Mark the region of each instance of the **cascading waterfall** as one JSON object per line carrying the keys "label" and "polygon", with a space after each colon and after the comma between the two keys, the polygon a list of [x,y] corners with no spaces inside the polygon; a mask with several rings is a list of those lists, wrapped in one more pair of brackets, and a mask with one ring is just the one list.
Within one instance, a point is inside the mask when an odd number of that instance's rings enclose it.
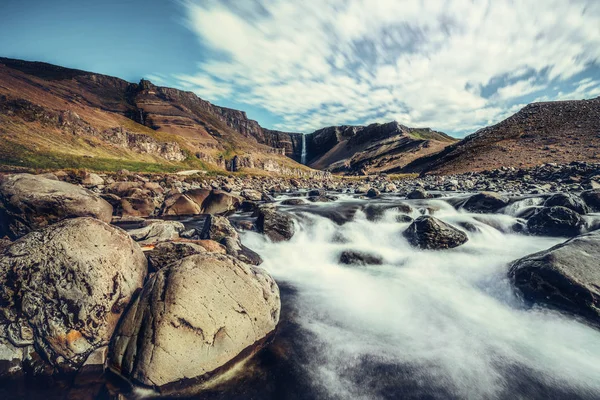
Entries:
{"label": "cascading waterfall", "polygon": [[306,163],[306,137],[303,133],[302,135],[302,141],[301,160],[301,164],[305,165]]}

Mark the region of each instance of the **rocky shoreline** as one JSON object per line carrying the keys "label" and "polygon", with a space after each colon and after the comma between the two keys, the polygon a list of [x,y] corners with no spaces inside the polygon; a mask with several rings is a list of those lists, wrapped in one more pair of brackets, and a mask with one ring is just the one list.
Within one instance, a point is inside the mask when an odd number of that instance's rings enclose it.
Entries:
{"label": "rocky shoreline", "polygon": [[[445,251],[464,245],[477,227],[467,223],[449,224],[436,217],[437,208],[430,200],[444,201],[456,210],[482,215],[479,222],[494,227],[485,215],[510,213],[518,220],[509,230],[525,235],[571,238],[562,245],[512,262],[507,276],[526,302],[564,311],[596,327],[600,325],[600,275],[596,269],[600,248],[600,172],[600,164],[574,163],[567,165],[544,165],[527,171],[505,168],[485,173],[398,179],[384,175],[355,179],[329,177],[325,179],[187,175],[138,175],[125,172],[111,175],[60,171],[40,175],[8,174],[0,177],[0,254],[0,380],[29,379],[73,379],[89,368],[108,371],[129,389],[100,387],[111,394],[147,390],[164,395],[180,395],[209,390],[233,377],[237,367],[266,346],[277,331],[281,310],[280,288],[270,274],[261,268],[261,256],[243,244],[239,232],[250,231],[264,235],[271,242],[287,241],[295,236],[298,219],[290,210],[317,207],[314,211],[342,225],[360,211],[374,221],[387,210],[395,210],[398,224],[409,224],[402,234],[415,249]],[[339,256],[342,264],[360,266],[382,264],[380,257],[360,251],[346,251]],[[342,195],[347,200],[334,210],[321,209],[316,204],[335,203]],[[199,218],[198,228],[186,226],[184,218]]]}

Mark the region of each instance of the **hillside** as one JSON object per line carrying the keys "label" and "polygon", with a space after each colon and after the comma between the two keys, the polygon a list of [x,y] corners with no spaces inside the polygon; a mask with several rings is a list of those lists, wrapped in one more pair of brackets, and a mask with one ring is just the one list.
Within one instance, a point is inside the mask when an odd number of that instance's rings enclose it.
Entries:
{"label": "hillside", "polygon": [[598,162],[600,158],[600,98],[585,100],[532,103],[500,123],[482,129],[436,154],[418,159],[403,168],[403,172],[419,172],[429,174],[449,174],[496,169],[503,166],[510,167],[531,167],[546,163],[555,163],[564,164],[576,161]]}
{"label": "hillside", "polygon": [[434,131],[428,128],[409,128],[394,121],[384,124],[374,124],[367,126],[340,126],[321,129],[307,136],[307,145],[308,165],[317,169],[324,169],[332,172],[361,173],[394,172],[399,170],[414,160],[427,155],[438,152],[457,141],[444,133]]}
{"label": "hillside", "polygon": [[138,85],[118,78],[36,62],[0,58],[0,164],[15,165],[38,168],[86,168],[102,170],[127,169],[145,171],[168,171],[193,168],[213,170],[264,170],[272,172],[316,173],[294,161],[300,158],[301,134],[276,132],[264,129],[255,121],[248,119],[244,112],[216,106],[197,97],[194,93],[156,86],[144,79]]}

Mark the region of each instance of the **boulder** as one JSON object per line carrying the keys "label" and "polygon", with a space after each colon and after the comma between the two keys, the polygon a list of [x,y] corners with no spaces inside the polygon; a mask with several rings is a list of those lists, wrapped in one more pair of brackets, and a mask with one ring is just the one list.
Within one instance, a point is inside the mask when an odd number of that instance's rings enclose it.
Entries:
{"label": "boulder", "polygon": [[262,195],[259,191],[249,189],[245,189],[240,192],[241,196],[246,199],[251,201],[255,201],[257,202],[262,200]]}
{"label": "boulder", "polygon": [[600,189],[594,189],[592,190],[588,190],[581,193],[581,197],[586,204],[592,211],[596,212],[600,212]]}
{"label": "boulder", "polygon": [[218,216],[208,215],[205,220],[204,225],[202,231],[200,235],[200,239],[208,239],[213,240],[219,242],[227,237],[231,237],[237,240],[239,237],[238,233],[227,218],[222,216]]}
{"label": "boulder", "polygon": [[171,241],[180,238],[179,234],[185,231],[185,227],[181,222],[175,221],[149,220],[147,222],[147,226],[129,231],[129,235],[136,241],[143,245],[149,245],[161,242]]}
{"label": "boulder", "polygon": [[468,238],[466,234],[460,230],[434,217],[428,216],[421,216],[412,222],[411,224],[403,234],[410,244],[421,249],[431,249],[435,250],[442,249],[447,249],[457,247],[467,242]]}
{"label": "boulder", "polygon": [[559,193],[553,195],[547,199],[544,203],[544,207],[549,207],[558,206],[567,208],[576,212],[579,214],[587,214],[590,210],[582,199],[572,194],[568,193]]}
{"label": "boulder", "polygon": [[[46,372],[77,370],[93,351],[108,344],[120,316],[137,289],[141,287],[147,272],[147,261],[139,246],[122,230],[95,219],[85,217],[65,220],[40,230],[30,233],[3,250],[0,259],[0,331],[7,335],[0,338],[0,354],[17,351],[30,359],[36,359],[47,366]],[[24,360],[12,360],[18,364]],[[12,346],[6,347],[8,341]],[[4,364],[0,362],[0,370]]]}
{"label": "boulder", "polygon": [[148,262],[149,272],[155,272],[163,268],[175,263],[184,258],[195,254],[199,254],[207,252],[205,248],[196,243],[190,242],[163,242],[156,245],[152,250],[147,252],[146,255]]}
{"label": "boulder", "polygon": [[258,217],[255,224],[258,232],[266,235],[270,239],[275,242],[289,240],[294,235],[295,231],[293,220],[289,215],[279,212],[271,208],[262,207],[258,211]]}
{"label": "boulder", "polygon": [[579,214],[572,210],[564,207],[554,206],[556,207],[545,207],[538,210],[527,222],[527,227],[529,232],[536,235],[566,237],[570,237],[578,235],[581,231],[585,223],[583,219]]}
{"label": "boulder", "polygon": [[351,250],[346,250],[341,253],[339,260],[340,263],[348,265],[362,265],[360,266],[369,265],[379,265],[383,264],[383,259],[379,256],[367,253]]}
{"label": "boulder", "polygon": [[140,295],[126,312],[110,345],[107,363],[109,369],[137,385],[154,388],[164,395],[175,395],[184,387],[188,389],[200,384],[206,388],[225,371],[252,355],[264,345],[276,328],[280,312],[280,299],[277,284],[264,270],[245,264],[229,256],[207,253],[187,257],[168,267],[160,269],[145,285]]}
{"label": "boulder", "polygon": [[405,197],[408,199],[427,199],[431,197],[428,192],[427,192],[422,188],[417,188],[412,191]]}
{"label": "boulder", "polygon": [[307,197],[316,197],[323,196],[325,195],[325,191],[322,189],[315,189],[308,191]]}
{"label": "boulder", "polygon": [[162,215],[185,215],[208,214],[226,214],[235,211],[241,204],[243,200],[238,197],[219,190],[194,189],[182,193],[178,193],[168,197],[164,202]]}
{"label": "boulder", "polygon": [[507,206],[510,201],[505,197],[496,193],[488,192],[483,192],[470,197],[462,207],[468,211],[478,213],[493,213]]}
{"label": "boulder", "polygon": [[113,210],[110,204],[95,194],[83,188],[65,182],[47,179],[39,176],[27,174],[18,174],[3,177],[0,183],[0,237],[7,235],[11,238],[18,238],[34,230],[40,229],[64,219],[89,216],[108,223],[111,219]]}
{"label": "boulder", "polygon": [[83,178],[81,182],[83,186],[90,186],[94,187],[97,186],[104,185],[104,179],[98,175],[94,173],[87,173]]}
{"label": "boulder", "polygon": [[302,199],[298,198],[290,198],[292,199],[287,199],[282,201],[281,204],[284,205],[294,206],[299,205],[303,205],[307,203]]}
{"label": "boulder", "polygon": [[594,232],[573,238],[548,250],[533,254],[516,261],[510,267],[509,276],[515,286],[527,301],[542,304],[584,317],[594,325],[600,326],[600,269],[597,264],[600,257],[600,233]]}
{"label": "boulder", "polygon": [[371,188],[367,191],[366,196],[369,198],[375,198],[380,196],[380,191],[375,188]]}

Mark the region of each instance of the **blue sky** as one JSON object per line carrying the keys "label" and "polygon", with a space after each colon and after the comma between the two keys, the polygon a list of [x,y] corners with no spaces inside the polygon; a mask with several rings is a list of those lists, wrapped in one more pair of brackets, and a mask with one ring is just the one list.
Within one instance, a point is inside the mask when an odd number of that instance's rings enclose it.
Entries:
{"label": "blue sky", "polygon": [[410,126],[428,126],[460,137],[482,127],[500,121],[532,101],[590,98],[600,96],[600,0],[478,0],[306,0],[301,2],[277,0],[179,0],[147,1],[0,0],[0,55],[47,62],[117,76],[134,82],[145,76],[157,84],[189,90],[216,104],[243,110],[267,128],[308,132],[324,126],[342,124],[362,124],[395,120]]}

